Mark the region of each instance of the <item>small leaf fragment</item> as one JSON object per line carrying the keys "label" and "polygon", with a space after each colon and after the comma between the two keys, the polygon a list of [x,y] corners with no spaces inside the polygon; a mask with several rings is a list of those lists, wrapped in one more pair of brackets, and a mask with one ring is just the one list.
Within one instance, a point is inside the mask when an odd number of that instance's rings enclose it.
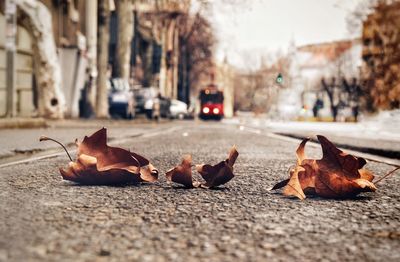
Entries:
{"label": "small leaf fragment", "polygon": [[196,165],[196,169],[200,174],[206,182],[202,186],[209,188],[213,188],[226,183],[230,181],[234,177],[233,170],[233,166],[239,154],[235,146],[233,146],[230,151],[228,158],[224,161],[222,161],[217,164],[213,166],[208,164],[202,165]]}
{"label": "small leaf fragment", "polygon": [[158,180],[158,176],[159,172],[150,162],[147,166],[140,168],[140,176],[143,181],[152,182],[156,181]]}
{"label": "small leaf fragment", "polygon": [[299,166],[295,168],[291,174],[290,178],[283,192],[285,196],[295,196],[302,200],[306,198],[306,197],[303,191],[299,180],[299,176],[298,175],[300,171],[305,171],[303,170],[305,169],[300,166]]}
{"label": "small leaf fragment", "polygon": [[192,178],[192,174],[191,167],[192,159],[191,155],[185,155],[183,159],[181,164],[173,168],[166,172],[166,177],[169,182],[174,182],[182,185],[186,187],[187,188],[193,188],[194,184]]}
{"label": "small leaf fragment", "polygon": [[271,188],[269,189],[270,191],[273,190],[279,189],[287,185],[290,179],[286,179],[277,183]]}

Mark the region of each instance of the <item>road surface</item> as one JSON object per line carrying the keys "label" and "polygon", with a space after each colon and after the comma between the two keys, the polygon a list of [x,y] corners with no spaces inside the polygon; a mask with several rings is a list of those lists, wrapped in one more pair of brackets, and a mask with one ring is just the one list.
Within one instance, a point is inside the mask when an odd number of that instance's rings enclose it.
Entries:
{"label": "road surface", "polygon": [[[287,171],[295,162],[296,143],[271,137],[263,133],[214,122],[174,122],[156,126],[113,128],[110,132],[115,138],[114,142],[148,157],[160,171],[160,180],[153,184],[130,185],[121,187],[99,186],[79,186],[61,179],[58,168],[69,163],[65,155],[0,167],[0,261],[269,261],[400,261],[400,176],[393,176],[380,184],[377,192],[363,194],[353,200],[329,200],[318,198],[308,198],[303,201],[286,197],[277,192],[267,191],[273,184],[288,176]],[[164,174],[167,170],[179,163],[183,154],[192,154],[194,163],[215,163],[226,158],[229,149],[235,143],[240,154],[234,169],[236,177],[219,190],[185,189],[167,184]],[[50,131],[56,139],[58,135],[62,140],[74,133],[81,138],[94,130],[79,129],[74,131],[40,130],[45,133]],[[394,168],[384,164],[371,162],[366,166],[379,176]],[[307,153],[313,157],[320,157],[320,151],[316,148],[308,148]],[[34,136],[39,130],[25,130],[23,139]],[[9,140],[15,139],[16,133],[9,132]]]}

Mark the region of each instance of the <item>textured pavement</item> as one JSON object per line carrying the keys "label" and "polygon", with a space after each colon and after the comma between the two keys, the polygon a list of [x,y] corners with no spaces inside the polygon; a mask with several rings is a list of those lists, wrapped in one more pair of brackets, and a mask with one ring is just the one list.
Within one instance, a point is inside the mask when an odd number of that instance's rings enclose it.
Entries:
{"label": "textured pavement", "polygon": [[[177,122],[156,127],[160,132],[132,138],[121,146],[131,149],[149,158],[160,171],[160,180],[153,184],[130,185],[122,187],[92,186],[80,186],[62,180],[57,168],[67,164],[67,156],[62,156],[0,169],[0,261],[315,261],[400,261],[400,176],[396,175],[382,182],[376,193],[365,193],[353,200],[327,200],[319,198],[308,198],[303,201],[283,196],[279,192],[271,193],[267,189],[280,180],[288,176],[287,171],[295,162],[295,151],[297,144],[270,138],[261,134],[250,133],[232,126],[215,123]],[[240,154],[234,168],[235,178],[219,190],[184,189],[166,184],[164,172],[179,163],[183,154],[192,153],[194,163],[215,163],[226,158],[229,149],[235,143]],[[367,167],[380,176],[393,168],[384,164],[368,163]],[[311,148],[306,151],[312,157],[320,156],[319,150]],[[137,131],[132,128],[124,131],[129,134]],[[80,138],[87,134],[82,130]]]}
{"label": "textured pavement", "polygon": [[[86,127],[82,124],[80,125],[65,127],[42,128],[24,129],[0,129],[0,160],[6,158],[18,157],[22,155],[29,156],[29,155],[51,149],[59,149],[60,147],[55,143],[48,143],[39,142],[39,136],[44,135],[57,139],[65,145],[72,145],[76,138],[80,138],[86,134],[90,134],[102,127],[107,125],[90,126]],[[157,124],[136,124],[132,123],[130,126],[126,124],[123,126],[118,126],[109,128],[109,137],[111,140],[123,137],[133,137],[150,131],[158,126]]]}

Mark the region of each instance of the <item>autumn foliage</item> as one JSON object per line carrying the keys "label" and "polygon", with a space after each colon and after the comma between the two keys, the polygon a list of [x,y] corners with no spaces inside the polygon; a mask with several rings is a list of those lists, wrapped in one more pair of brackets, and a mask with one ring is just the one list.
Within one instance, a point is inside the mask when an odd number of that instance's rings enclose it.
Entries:
{"label": "autumn foliage", "polygon": [[182,163],[166,172],[166,177],[168,182],[174,182],[182,185],[187,188],[197,187],[198,185],[199,184],[193,182],[192,175],[191,166],[192,168],[192,159],[191,155],[187,155],[183,157]]}
{"label": "autumn foliage", "polygon": [[284,187],[283,195],[294,196],[302,200],[306,198],[306,194],[312,194],[327,198],[346,198],[353,197],[362,192],[372,192],[377,189],[372,181],[374,177],[371,172],[362,168],[366,163],[365,159],[345,153],[336,147],[324,136],[317,136],[322,148],[323,154],[323,158],[318,160],[312,159],[307,159],[305,153],[305,146],[309,139],[304,139],[299,146],[296,152],[297,156],[297,165],[291,170],[289,179],[280,182],[273,187],[272,190]]}
{"label": "autumn foliage", "polygon": [[372,103],[368,104],[373,109],[381,109],[385,110],[397,108],[400,108],[400,65],[399,67],[400,58],[399,54],[400,50],[400,36],[399,32],[400,20],[400,14],[399,10],[400,6],[400,1],[379,1],[363,23],[363,32],[362,36],[363,48],[362,56],[365,63],[363,69],[366,91],[369,93]]}
{"label": "autumn foliage", "polygon": [[[158,180],[158,172],[147,159],[140,155],[118,147],[111,147],[107,145],[107,136],[106,129],[103,128],[88,137],[86,135],[82,142],[75,142],[78,148],[76,161],[71,161],[66,169],[60,167],[60,173],[64,179],[83,184],[116,184],[146,182],[152,182]],[[51,140],[45,137],[41,137],[40,141]]]}
{"label": "autumn foliage", "polygon": [[184,157],[181,164],[166,172],[166,176],[168,181],[177,183],[182,185],[188,188],[197,187],[212,188],[217,187],[230,181],[234,177],[233,170],[233,166],[239,154],[237,151],[235,146],[233,146],[230,151],[227,159],[218,163],[219,164],[213,165],[206,164],[200,165],[196,165],[196,169],[205,181],[206,182],[201,182],[193,181],[191,168],[192,166],[192,158],[190,154]]}
{"label": "autumn foliage", "polygon": [[[283,194],[287,196],[293,196],[303,200],[308,195],[315,195],[326,198],[351,198],[362,192],[374,192],[378,183],[400,169],[398,166],[393,170],[372,183],[374,176],[371,172],[363,168],[366,163],[366,159],[345,153],[332,144],[325,136],[317,136],[322,148],[323,157],[319,159],[308,159],[305,154],[305,147],[310,138],[303,139],[296,151],[297,159],[296,166],[290,170],[289,178],[276,184],[271,190],[283,188]],[[63,179],[86,185],[110,185],[146,182],[155,182],[158,178],[158,170],[144,157],[134,152],[118,147],[107,146],[107,129],[102,128],[90,136],[85,136],[82,142],[75,141],[77,148],[77,157],[74,162],[63,144],[54,139],[42,136],[39,141],[54,141],[62,146],[71,160],[66,168],[59,169]],[[239,155],[235,145],[230,149],[228,158],[213,165],[208,164],[192,165],[192,155],[185,155],[180,164],[166,172],[166,178],[169,183],[176,183],[182,185],[186,188],[215,188],[227,183],[234,178],[233,167]],[[202,178],[202,182],[192,178],[192,172],[193,166]]]}

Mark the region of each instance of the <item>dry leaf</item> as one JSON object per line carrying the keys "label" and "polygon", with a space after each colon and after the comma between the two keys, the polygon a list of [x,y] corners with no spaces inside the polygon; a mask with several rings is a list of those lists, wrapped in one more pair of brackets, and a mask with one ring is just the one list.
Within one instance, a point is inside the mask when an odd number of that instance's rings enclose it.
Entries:
{"label": "dry leaf", "polygon": [[140,168],[140,176],[143,181],[152,182],[157,181],[159,172],[150,162],[148,165]]}
{"label": "dry leaf", "polygon": [[192,188],[198,184],[194,183],[192,177],[192,173],[191,169],[192,163],[192,159],[191,155],[185,155],[183,159],[181,164],[166,172],[166,177],[169,182],[174,182],[182,185],[186,187],[187,188]]}
{"label": "dry leaf", "polygon": [[[125,183],[150,182],[157,180],[158,176],[158,171],[151,165],[147,159],[137,154],[118,147],[111,147],[107,145],[107,136],[106,129],[102,128],[89,137],[86,136],[81,143],[76,143],[78,147],[77,155],[77,160],[69,162],[69,167],[65,169],[60,168],[60,173],[64,179],[83,184],[121,184]],[[42,136],[41,141],[48,140],[53,140]]]}
{"label": "dry leaf", "polygon": [[295,196],[301,199],[305,199],[307,194],[314,194],[328,198],[346,198],[353,197],[362,192],[374,192],[376,188],[372,181],[374,177],[370,171],[361,168],[366,164],[365,159],[356,157],[345,153],[336,147],[324,136],[317,136],[322,148],[323,156],[321,160],[307,159],[304,151],[306,143],[310,139],[304,139],[299,146],[296,152],[297,158],[297,166],[291,170],[289,179],[277,183],[272,189],[277,189],[285,186],[283,193],[289,196]]}
{"label": "dry leaf", "polygon": [[212,188],[226,183],[230,181],[234,177],[233,170],[233,166],[239,154],[237,151],[235,146],[233,146],[230,151],[228,158],[224,161],[222,161],[214,166],[206,164],[204,165],[197,165],[196,168],[206,182],[202,186],[208,188]]}

